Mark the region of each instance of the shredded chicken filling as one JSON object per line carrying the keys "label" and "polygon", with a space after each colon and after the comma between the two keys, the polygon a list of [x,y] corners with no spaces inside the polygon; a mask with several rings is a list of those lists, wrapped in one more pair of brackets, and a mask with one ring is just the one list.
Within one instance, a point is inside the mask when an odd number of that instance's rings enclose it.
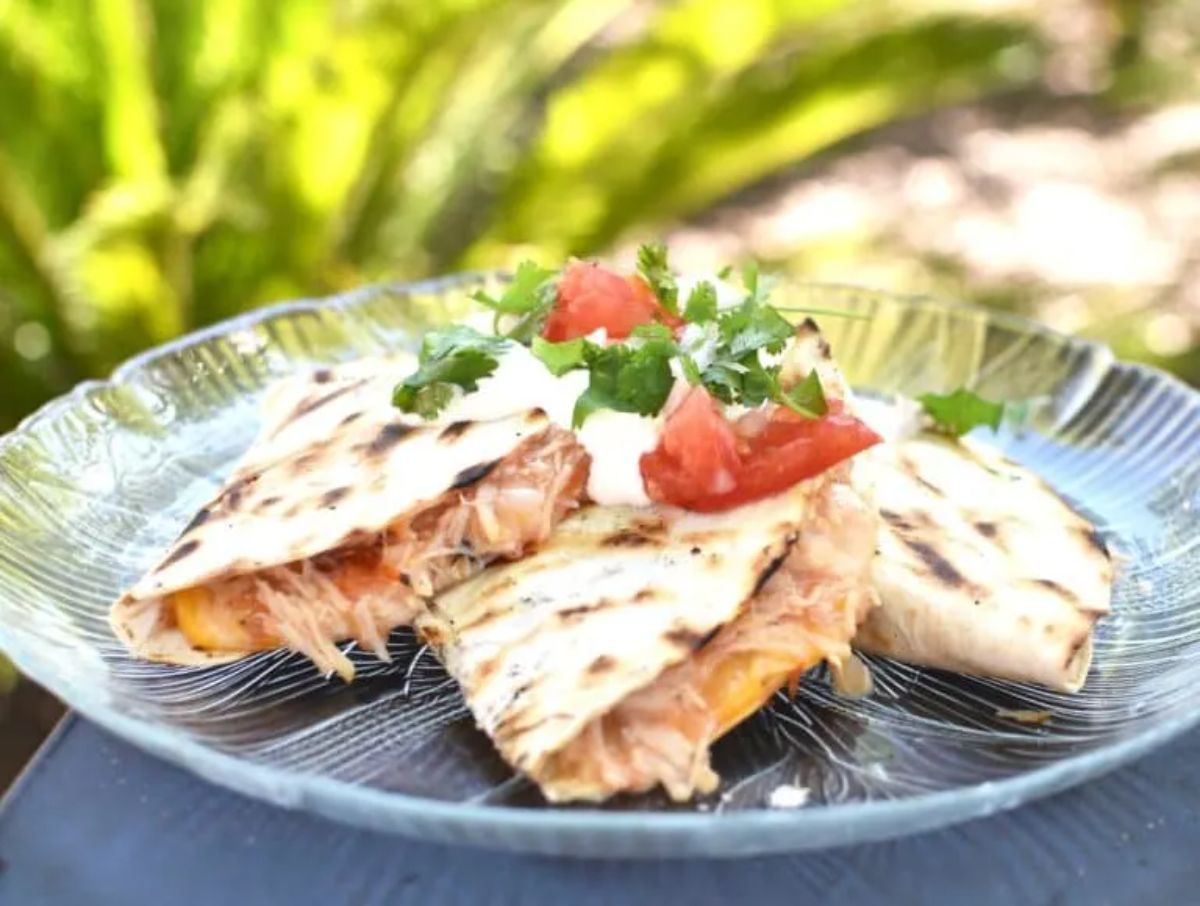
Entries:
{"label": "shredded chicken filling", "polygon": [[168,597],[169,616],[194,646],[207,650],[247,652],[285,645],[308,656],[323,673],[334,672],[349,680],[354,667],[335,642],[351,638],[381,659],[389,660],[386,643],[390,630],[413,621],[421,600],[471,576],[496,560],[517,558],[548,537],[556,524],[580,502],[587,481],[587,454],[570,432],[553,427],[522,444],[485,477],[469,487],[447,493],[433,505],[389,526],[370,538],[312,558],[178,592]]}
{"label": "shredded chicken filling", "polygon": [[849,642],[876,599],[869,583],[869,567],[874,548],[876,516],[844,480],[832,482],[818,499],[814,518],[780,567],[742,613],[691,658],[669,669],[650,685],[625,699],[616,709],[590,723],[574,741],[544,762],[534,777],[553,799],[602,799],[619,792],[643,792],[660,784],[678,802],[714,789],[719,779],[709,763],[710,744],[758,709],[785,683],[798,683],[801,674],[823,660],[839,666],[852,657]]}

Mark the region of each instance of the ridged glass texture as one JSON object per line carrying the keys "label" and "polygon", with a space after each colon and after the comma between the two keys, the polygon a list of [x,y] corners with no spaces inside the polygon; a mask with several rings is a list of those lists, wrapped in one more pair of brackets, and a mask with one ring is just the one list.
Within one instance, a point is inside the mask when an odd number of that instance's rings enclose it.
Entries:
{"label": "ridged glass texture", "polygon": [[[473,725],[452,682],[406,630],[393,634],[391,665],[354,653],[361,679],[351,686],[325,681],[301,657],[274,651],[219,668],[177,669],[132,661],[105,622],[109,603],[150,565],[220,482],[255,433],[258,399],[268,382],[301,368],[413,345],[422,328],[465,312],[468,292],[493,277],[469,275],[415,285],[383,288],[265,310],[153,351],[127,364],[108,382],[87,384],[38,413],[0,443],[0,646],[25,671],[87,717],[137,744],[221,784],[285,806],[308,808],[345,821],[440,840],[581,856],[730,855],[821,847],[905,834],[1011,807],[1110,769],[1195,724],[1200,705],[1200,396],[1160,372],[1115,362],[1106,350],[997,313],[849,288],[783,285],[776,303],[847,310],[867,319],[820,318],[839,360],[857,388],[914,393],[971,384],[988,396],[1037,399],[1030,427],[997,440],[1011,456],[1039,472],[1095,521],[1119,561],[1114,612],[1097,629],[1094,666],[1083,692],[1073,696],[874,661],[877,691],[866,700],[839,699],[819,674],[806,678],[795,701],[783,696],[716,746],[715,763],[724,780],[717,795],[682,807],[653,794],[591,808],[547,806],[527,783],[513,777]],[[809,805],[789,810],[768,808],[769,793],[782,782],[809,788]],[[1036,726],[997,716],[1003,709],[1049,710],[1051,720]]]}

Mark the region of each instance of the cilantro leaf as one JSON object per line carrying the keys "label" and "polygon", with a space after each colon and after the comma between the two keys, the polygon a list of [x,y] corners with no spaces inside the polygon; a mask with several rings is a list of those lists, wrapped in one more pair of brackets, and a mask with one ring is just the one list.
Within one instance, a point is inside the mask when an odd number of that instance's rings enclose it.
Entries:
{"label": "cilantro leaf", "polygon": [[828,405],[818,372],[814,368],[805,379],[789,390],[782,390],[777,401],[798,413],[814,419],[824,415],[828,412]]}
{"label": "cilantro leaf", "polygon": [[795,327],[776,310],[750,296],[738,306],[722,313],[719,318],[720,337],[729,355],[737,360],[748,354],[763,349],[774,354],[782,350],[786,341],[794,335]]}
{"label": "cilantro leaf", "polygon": [[668,253],[665,243],[658,241],[642,244],[638,251],[638,272],[650,287],[662,306],[673,314],[678,314],[678,291],[676,282],[668,264]]}
{"label": "cilantro leaf", "polygon": [[944,395],[929,393],[919,395],[918,400],[934,423],[934,430],[956,437],[962,436],[977,426],[988,426],[994,431],[998,430],[1004,415],[1005,404],[990,401],[965,388],[960,388],[952,393]]}
{"label": "cilantro leaf", "polygon": [[690,386],[700,386],[703,382],[703,377],[700,369],[694,358],[687,354],[681,354],[680,359],[681,368],[684,378]]}
{"label": "cilantro leaf", "polygon": [[733,271],[732,265],[726,265],[717,272],[717,277],[722,280],[727,280]]}
{"label": "cilantro leaf", "polygon": [[589,386],[576,402],[572,422],[574,428],[581,426],[591,414],[600,409],[649,415],[656,415],[665,404],[674,382],[669,363],[676,350],[674,343],[652,340],[637,349],[627,345],[591,346],[588,350]]}
{"label": "cilantro leaf", "polygon": [[557,273],[555,270],[542,268],[532,261],[527,260],[519,264],[513,278],[507,285],[498,299],[479,290],[471,296],[474,300],[502,314],[527,314],[538,305],[540,288]]}
{"label": "cilantro leaf", "polygon": [[508,333],[507,337],[522,343],[527,343],[538,333],[554,305],[557,293],[556,270],[542,268],[532,261],[524,261],[519,265],[512,279],[498,299],[481,291],[472,294],[472,299],[496,311],[495,328],[499,332],[499,322],[502,315],[518,316],[518,321]]}
{"label": "cilantro leaf", "polygon": [[632,328],[630,336],[637,339],[673,342],[673,331],[667,326],[660,323],[651,322],[636,325]]}
{"label": "cilantro leaf", "polygon": [[539,336],[533,336],[531,351],[547,368],[556,377],[575,369],[587,367],[587,358],[589,342],[582,337],[562,342],[553,342],[545,340]]}
{"label": "cilantro leaf", "polygon": [[697,324],[715,320],[718,313],[718,300],[715,288],[709,281],[703,281],[696,284],[688,296],[683,317],[690,323]]}
{"label": "cilantro leaf", "polygon": [[479,380],[492,374],[498,366],[498,357],[505,345],[505,339],[481,334],[468,327],[458,325],[429,332],[424,338],[418,359],[418,370],[403,380],[393,391],[393,404],[403,411],[416,413],[427,419],[432,419],[453,400],[455,386],[469,393],[477,389]]}

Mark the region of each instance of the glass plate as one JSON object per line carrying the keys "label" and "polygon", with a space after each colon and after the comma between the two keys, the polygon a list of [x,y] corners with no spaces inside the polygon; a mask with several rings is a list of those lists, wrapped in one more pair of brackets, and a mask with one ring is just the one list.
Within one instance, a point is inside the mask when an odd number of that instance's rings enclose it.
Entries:
{"label": "glass plate", "polygon": [[[108,382],[88,384],[46,407],[0,443],[0,645],[22,669],[92,721],[217,783],[283,806],[304,808],[356,824],[444,841],[581,856],[733,855],[823,847],[906,834],[1005,809],[1111,769],[1180,733],[1200,718],[1200,530],[1200,396],[1162,373],[1114,361],[1107,350],[995,312],[849,288],[783,285],[778,304],[844,309],[871,316],[865,320],[825,317],[822,324],[852,382],[869,391],[914,393],[971,384],[987,396],[1040,399],[1029,429],[997,440],[1011,456],[1042,474],[1096,522],[1119,561],[1114,612],[1097,629],[1094,666],[1083,691],[1073,697],[1008,682],[972,679],[876,660],[876,694],[859,702],[836,697],[820,674],[806,678],[795,701],[782,696],[715,746],[714,761],[724,781],[715,796],[681,807],[652,794],[588,808],[547,806],[529,784],[513,777],[473,725],[452,682],[406,630],[392,635],[390,665],[352,651],[362,679],[351,686],[322,680],[304,659],[276,650],[218,668],[178,669],[131,661],[105,621],[109,603],[145,570],[211,494],[255,433],[258,397],[269,381],[299,369],[412,345],[421,328],[467,311],[467,293],[495,276],[467,275],[414,285],[371,289],[328,300],[292,303],[228,322],[132,360]],[[809,789],[809,804],[797,809],[769,809],[769,792],[784,782]],[[996,716],[999,709],[1050,710],[1049,722],[1032,726]]]}

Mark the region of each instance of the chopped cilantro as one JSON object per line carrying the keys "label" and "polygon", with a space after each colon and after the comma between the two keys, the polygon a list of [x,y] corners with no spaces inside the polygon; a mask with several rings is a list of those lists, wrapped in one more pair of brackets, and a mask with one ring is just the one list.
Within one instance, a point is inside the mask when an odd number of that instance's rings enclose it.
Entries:
{"label": "chopped cilantro", "polygon": [[688,296],[683,315],[686,321],[697,324],[715,320],[718,314],[718,300],[715,288],[708,280],[697,283]]}
{"label": "chopped cilantro", "polygon": [[478,291],[471,296],[474,300],[492,309],[496,314],[494,329],[499,333],[499,320],[502,315],[514,315],[519,319],[506,336],[519,342],[528,343],[539,331],[554,304],[557,290],[556,282],[557,270],[542,268],[532,261],[526,260],[519,265],[512,279],[498,299],[482,291]]}
{"label": "chopped cilantro", "polygon": [[675,278],[669,267],[667,247],[663,242],[657,241],[644,244],[638,249],[638,272],[650,287],[660,303],[665,309],[673,314],[678,314],[678,291]]}
{"label": "chopped cilantro", "polygon": [[773,278],[761,275],[757,262],[750,260],[743,265],[742,276],[748,299],[755,302],[763,303],[769,295],[775,282]]}
{"label": "chopped cilantro", "polygon": [[828,411],[828,405],[818,372],[814,368],[805,379],[789,390],[781,391],[778,401],[800,414],[810,417],[819,417],[825,415]]}
{"label": "chopped cilantro", "polygon": [[934,430],[956,437],[962,436],[977,426],[988,426],[994,431],[998,430],[1004,415],[1005,404],[990,401],[965,388],[961,388],[945,396],[931,393],[922,394],[918,399],[927,414],[932,418]]}
{"label": "chopped cilantro", "polygon": [[498,299],[482,291],[475,292],[471,297],[476,301],[502,314],[526,314],[537,306],[539,291],[549,280],[557,274],[556,270],[542,268],[532,261],[527,260],[519,264],[512,280],[508,284]]}
{"label": "chopped cilantro", "polygon": [[393,392],[393,404],[404,412],[414,412],[426,419],[434,419],[453,399],[455,386],[469,393],[477,390],[479,380],[492,374],[498,366],[498,356],[506,343],[504,339],[479,333],[470,328],[460,325],[432,331],[425,336],[418,358],[419,369],[397,385]]}
{"label": "chopped cilantro", "polygon": [[573,426],[578,429],[593,412],[603,408],[646,415],[655,415],[663,408],[674,382],[669,363],[676,350],[674,343],[657,340],[650,340],[638,348],[622,344],[604,347],[588,344],[587,357],[589,372],[589,386],[577,401],[573,413]]}
{"label": "chopped cilantro", "polygon": [[718,322],[722,343],[732,358],[739,359],[749,353],[764,349],[769,352],[776,353],[782,350],[786,341],[795,334],[795,327],[776,310],[752,295],[736,307],[721,313]]}
{"label": "chopped cilantro", "polygon": [[547,368],[554,376],[560,376],[574,369],[586,367],[589,342],[583,337],[563,342],[548,341],[536,335],[532,341],[531,351]]}
{"label": "chopped cilantro", "polygon": [[673,342],[674,335],[671,329],[666,325],[659,323],[646,323],[634,326],[630,334],[632,338],[644,340],[658,340],[662,341]]}

